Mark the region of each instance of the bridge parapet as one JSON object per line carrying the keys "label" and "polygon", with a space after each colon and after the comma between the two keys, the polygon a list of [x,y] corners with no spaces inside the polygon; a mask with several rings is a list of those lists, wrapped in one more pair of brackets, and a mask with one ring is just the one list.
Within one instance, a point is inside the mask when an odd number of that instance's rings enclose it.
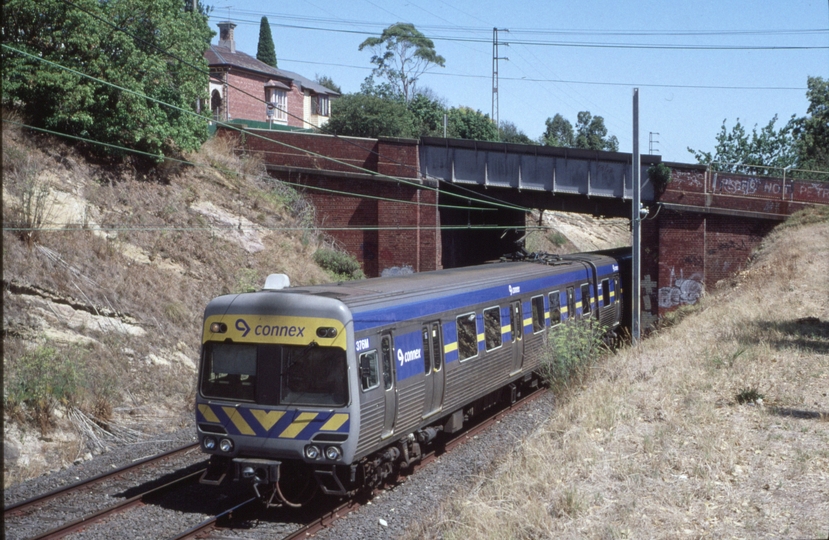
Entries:
{"label": "bridge parapet", "polygon": [[[623,199],[632,199],[632,154],[565,148],[427,137],[423,137],[419,148],[421,172],[424,177],[441,179],[448,182],[549,192],[555,194],[579,195]],[[661,161],[659,156],[642,155],[642,199],[649,202],[655,198],[654,186],[647,180],[647,169]]]}

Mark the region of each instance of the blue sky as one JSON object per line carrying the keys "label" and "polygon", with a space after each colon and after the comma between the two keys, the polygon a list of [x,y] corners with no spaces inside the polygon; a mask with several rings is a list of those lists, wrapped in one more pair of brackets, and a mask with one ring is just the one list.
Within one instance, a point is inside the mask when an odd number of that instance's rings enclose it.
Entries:
{"label": "blue sky", "polygon": [[584,110],[603,117],[610,133],[618,138],[622,152],[632,152],[632,88],[640,88],[640,152],[649,153],[653,131],[653,151],[667,161],[694,163],[694,157],[686,148],[711,151],[724,119],[730,129],[738,119],[745,125],[762,127],[777,114],[779,127],[793,114],[806,115],[806,76],[829,78],[829,0],[701,0],[694,2],[632,0],[625,2],[603,0],[565,1],[437,0],[295,0],[291,2],[256,2],[252,0],[228,0],[212,3],[211,28],[224,19],[236,22],[236,48],[255,56],[261,16],[269,17],[279,67],[312,78],[327,74],[346,92],[354,92],[371,72],[370,51],[358,51],[360,42],[396,22],[410,22],[435,42],[436,51],[446,59],[445,69],[437,67],[422,76],[418,85],[429,87],[450,106],[466,105],[490,114],[492,106],[492,27],[511,30],[499,33],[500,56],[510,58],[499,62],[499,120],[512,122],[533,139],[543,134],[545,120],[559,112],[575,125],[577,113]]}

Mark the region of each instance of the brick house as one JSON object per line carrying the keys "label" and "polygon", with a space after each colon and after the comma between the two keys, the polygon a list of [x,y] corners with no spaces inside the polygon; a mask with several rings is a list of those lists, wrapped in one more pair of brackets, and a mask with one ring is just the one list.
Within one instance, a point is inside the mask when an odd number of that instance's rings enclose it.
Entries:
{"label": "brick house", "polygon": [[[330,115],[330,101],[340,94],[298,74],[272,67],[245,53],[236,50],[234,38],[235,23],[227,21],[218,24],[220,32],[218,45],[210,45],[205,54],[210,70],[209,93],[211,110],[214,118],[221,121],[233,121],[246,120],[299,128],[312,128],[319,127],[326,123]],[[272,118],[268,116],[268,102],[271,106]]]}

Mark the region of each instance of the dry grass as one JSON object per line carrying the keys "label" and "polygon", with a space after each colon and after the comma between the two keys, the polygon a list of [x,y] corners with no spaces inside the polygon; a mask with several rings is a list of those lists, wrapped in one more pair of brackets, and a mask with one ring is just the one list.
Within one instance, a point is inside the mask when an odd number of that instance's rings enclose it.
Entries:
{"label": "dry grass", "polygon": [[[6,411],[6,440],[35,455],[21,457],[17,464],[5,462],[4,486],[70,463],[88,450],[100,449],[96,440],[117,444],[117,438],[93,437],[72,418],[93,417],[114,429],[124,425],[145,432],[177,428],[191,416],[195,379],[192,366],[198,357],[202,309],[216,295],[261,287],[268,273],[287,273],[295,285],[329,281],[329,275],[312,260],[313,252],[332,243],[313,229],[313,211],[296,192],[271,181],[258,157],[240,155],[229,140],[213,139],[191,158],[199,167],[161,167],[150,173],[125,166],[106,168],[88,163],[75,149],[51,138],[31,137],[8,123],[3,123],[3,204],[4,228],[12,224],[7,218],[50,227],[32,237],[4,231],[3,281],[29,287],[25,294],[4,289],[4,386],[24,371],[24,363],[33,350],[55,350],[58,357],[76,354],[80,359],[79,383],[64,403],[50,402],[44,416],[25,403]],[[74,214],[65,210],[72,205],[54,203],[65,211],[33,215],[36,201],[32,198],[27,211],[25,195],[47,192],[51,203],[60,197],[83,209]],[[153,409],[136,427],[134,410]],[[143,330],[143,336],[118,329],[125,325],[135,332]],[[215,216],[198,209],[211,208]]]}
{"label": "dry grass", "polygon": [[[625,349],[606,361],[583,391],[573,395],[539,431],[509,454],[463,498],[451,501],[412,531],[410,537],[440,537],[450,539],[563,538],[826,538],[829,533],[829,318],[829,222],[825,219],[806,226],[784,227],[769,237],[749,270],[707,298],[696,311],[677,324],[646,340],[638,350]],[[760,403],[739,405],[736,396],[748,388],[766,396]]]}

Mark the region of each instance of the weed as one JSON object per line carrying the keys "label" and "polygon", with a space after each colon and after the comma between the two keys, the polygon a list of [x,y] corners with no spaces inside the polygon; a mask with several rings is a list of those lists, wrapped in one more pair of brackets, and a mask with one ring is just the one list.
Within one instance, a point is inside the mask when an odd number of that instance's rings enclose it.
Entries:
{"label": "weed", "polygon": [[759,392],[756,388],[752,387],[747,387],[742,389],[736,394],[735,398],[739,404],[754,403],[761,402],[765,396]]}
{"label": "weed", "polygon": [[366,278],[362,270],[359,263],[354,256],[346,252],[328,248],[321,248],[314,253],[313,258],[318,265],[330,273],[338,281],[346,281]]}
{"label": "weed", "polygon": [[547,383],[555,389],[565,389],[573,385],[582,383],[590,369],[607,349],[604,338],[607,333],[607,328],[594,319],[577,319],[551,328],[548,335],[548,343],[542,352],[540,371]]}
{"label": "weed", "polygon": [[84,364],[77,356],[78,348],[71,349],[67,355],[62,357],[55,348],[48,346],[41,346],[9,362],[4,367],[7,377],[4,386],[4,406],[13,416],[34,422],[45,434],[52,423],[54,410],[57,405],[74,406],[81,400],[82,387],[85,377]]}
{"label": "weed", "polygon": [[245,268],[241,270],[236,289],[234,292],[240,293],[256,291],[260,289],[262,281],[257,271],[252,269]]}
{"label": "weed", "polygon": [[557,231],[549,232],[546,237],[551,243],[557,247],[561,247],[566,244],[568,240],[562,233]]}

